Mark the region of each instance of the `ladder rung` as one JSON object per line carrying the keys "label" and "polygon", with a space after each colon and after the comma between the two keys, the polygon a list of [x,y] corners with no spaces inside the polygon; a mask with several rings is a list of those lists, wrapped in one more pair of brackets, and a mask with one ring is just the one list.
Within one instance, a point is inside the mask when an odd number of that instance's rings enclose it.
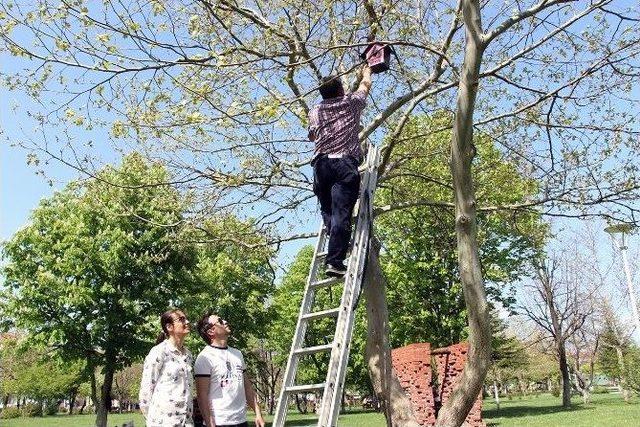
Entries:
{"label": "ladder rung", "polygon": [[[322,251],[324,252],[320,252],[316,255],[316,259],[320,260],[325,259],[328,253],[327,251]],[[346,264],[348,264],[350,256],[350,252],[343,262]],[[351,239],[350,242],[350,246],[352,245],[353,241],[353,239]],[[351,249],[351,247],[348,248]]]}
{"label": "ladder rung", "polygon": [[318,281],[314,282],[311,284],[311,288],[315,288],[313,289],[324,287],[331,286],[344,280],[344,276],[340,277],[332,277]]}
{"label": "ladder rung", "polygon": [[316,353],[323,351],[328,351],[332,349],[333,347],[333,343],[330,344],[322,345],[320,345],[298,349],[294,351],[294,354],[298,355],[302,355]]}
{"label": "ladder rung", "polygon": [[302,319],[307,320],[326,317],[337,317],[341,309],[339,308],[335,308],[333,309],[332,309],[316,312],[306,314],[302,316]]}
{"label": "ladder rung", "polygon": [[309,391],[323,390],[325,387],[325,383],[317,383],[319,384],[314,384],[300,385],[290,386],[285,388],[285,391],[289,393],[296,393],[300,392]]}

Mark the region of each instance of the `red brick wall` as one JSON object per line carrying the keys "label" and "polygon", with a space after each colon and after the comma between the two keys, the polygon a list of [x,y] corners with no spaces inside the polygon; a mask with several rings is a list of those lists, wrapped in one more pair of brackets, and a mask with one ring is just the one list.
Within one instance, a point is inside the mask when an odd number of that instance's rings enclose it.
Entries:
{"label": "red brick wall", "polygon": [[[441,402],[443,403],[447,400],[464,368],[465,363],[468,350],[468,344],[464,343],[460,343],[445,348],[437,349],[432,351],[437,368],[438,376],[440,383],[435,392],[435,397],[437,411],[441,406]],[[466,419],[465,426],[474,427],[484,427],[485,423],[482,420],[481,412],[482,410],[482,393],[480,393]]]}
{"label": "red brick wall", "polygon": [[433,404],[434,400],[432,385],[432,376],[430,352],[430,343],[419,343],[392,350],[392,363],[394,370],[398,377],[402,386],[409,396],[418,421],[423,426],[432,426],[435,422],[435,408]]}
{"label": "red brick wall", "polygon": [[[413,344],[392,350],[392,361],[394,370],[399,379],[401,384],[409,396],[414,408],[419,423],[423,426],[434,426],[437,412],[441,406],[441,402],[445,402],[451,393],[456,382],[463,370],[469,345],[462,343],[431,351],[429,343]],[[480,394],[468,416],[464,425],[470,427],[486,427],[481,417],[482,401],[482,395]],[[434,361],[438,379],[437,388],[433,381],[431,368],[432,356]]]}

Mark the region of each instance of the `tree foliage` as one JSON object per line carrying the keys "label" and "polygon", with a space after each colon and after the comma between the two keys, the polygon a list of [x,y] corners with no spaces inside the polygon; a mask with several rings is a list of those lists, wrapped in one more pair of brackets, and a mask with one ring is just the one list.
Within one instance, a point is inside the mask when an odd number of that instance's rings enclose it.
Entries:
{"label": "tree foliage", "polygon": [[5,335],[0,342],[0,382],[2,386],[1,394],[3,398],[8,395],[17,398],[25,398],[33,399],[41,403],[63,399],[76,394],[81,385],[86,381],[86,370],[84,361],[66,362],[61,359],[58,354],[42,346],[34,346],[22,337]]}
{"label": "tree foliage", "polygon": [[162,166],[147,163],[137,154],[125,158],[120,169],[105,168],[96,179],[84,182],[74,182],[50,198],[43,200],[33,212],[30,224],[17,232],[3,247],[6,283],[1,295],[3,318],[11,320],[16,327],[29,331],[31,337],[56,348],[68,359],[87,360],[94,366],[112,364],[114,369],[120,368],[143,356],[148,349],[149,321],[175,303],[179,306],[194,284],[191,271],[195,265],[196,251],[180,239],[183,203],[176,190],[147,184],[167,179],[167,172]]}
{"label": "tree foliage", "polygon": [[[450,139],[450,115],[440,114],[431,117],[421,116],[412,118],[405,127],[402,137],[411,140],[394,151],[391,161],[395,166],[393,172],[385,178],[377,195],[379,217],[375,225],[384,247],[382,263],[389,282],[388,293],[392,342],[396,346],[425,341],[437,346],[444,346],[459,342],[466,337],[466,312],[459,277],[452,205],[451,179],[447,164],[448,152],[443,148]],[[475,161],[474,180],[479,189],[478,202],[487,208],[479,213],[479,240],[483,271],[489,296],[494,303],[510,307],[514,304],[514,282],[526,273],[531,257],[541,249],[546,236],[546,227],[537,213],[523,213],[512,215],[489,207],[498,205],[520,203],[537,192],[536,182],[521,176],[513,165],[504,160],[491,139],[484,135],[476,137],[477,154]],[[420,200],[437,202],[411,203]],[[414,135],[424,135],[420,140]]]}

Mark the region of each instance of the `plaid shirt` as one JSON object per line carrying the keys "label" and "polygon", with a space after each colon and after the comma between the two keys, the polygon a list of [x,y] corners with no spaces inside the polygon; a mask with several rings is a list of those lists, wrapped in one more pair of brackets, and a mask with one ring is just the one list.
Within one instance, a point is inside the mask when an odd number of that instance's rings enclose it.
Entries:
{"label": "plaid shirt", "polygon": [[309,133],[311,138],[315,138],[315,145],[314,158],[321,154],[339,154],[352,155],[361,161],[363,156],[358,137],[360,118],[366,103],[366,93],[362,91],[357,91],[341,97],[327,99],[312,108],[309,115]]}

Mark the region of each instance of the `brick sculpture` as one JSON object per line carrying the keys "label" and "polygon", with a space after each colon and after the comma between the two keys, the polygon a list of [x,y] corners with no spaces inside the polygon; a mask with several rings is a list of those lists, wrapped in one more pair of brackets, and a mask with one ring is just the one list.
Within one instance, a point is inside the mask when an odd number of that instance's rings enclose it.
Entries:
{"label": "brick sculpture", "polygon": [[[442,403],[448,399],[458,378],[462,372],[468,350],[466,342],[431,351],[430,343],[418,343],[392,350],[392,362],[394,370],[402,386],[409,396],[418,421],[423,426],[433,426]],[[466,420],[464,426],[469,427],[486,427],[481,417],[482,403],[482,395],[480,394]],[[434,382],[432,364],[434,362],[437,375]]]}

